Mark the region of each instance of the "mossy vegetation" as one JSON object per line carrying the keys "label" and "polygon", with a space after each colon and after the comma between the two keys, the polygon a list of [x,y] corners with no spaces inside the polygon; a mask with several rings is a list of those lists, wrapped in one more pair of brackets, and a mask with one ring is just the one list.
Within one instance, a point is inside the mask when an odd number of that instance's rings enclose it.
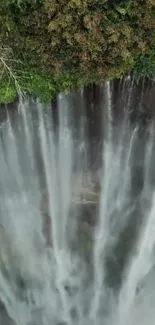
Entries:
{"label": "mossy vegetation", "polygon": [[62,0],[58,1],[54,0],[1,0],[0,5],[0,63],[1,79],[0,102],[7,102],[13,100],[18,92],[26,92],[38,97],[47,102],[54,97],[57,92],[64,90],[68,91],[73,88],[94,83],[99,83],[106,79],[121,78],[132,70],[137,77],[146,77],[154,79],[155,75],[155,0],[128,0],[117,3],[106,0]]}

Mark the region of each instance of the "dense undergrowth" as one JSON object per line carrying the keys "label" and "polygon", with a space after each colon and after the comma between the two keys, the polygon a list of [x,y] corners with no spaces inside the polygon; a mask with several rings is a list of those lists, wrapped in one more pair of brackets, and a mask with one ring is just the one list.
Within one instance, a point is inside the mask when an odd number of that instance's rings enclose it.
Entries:
{"label": "dense undergrowth", "polygon": [[57,94],[60,90],[64,90],[68,91],[73,88],[94,83],[99,83],[107,79],[120,78],[132,71],[137,78],[146,77],[154,79],[155,75],[155,0],[125,0],[120,3],[106,0],[0,0],[0,7],[0,102],[10,102],[17,96],[17,92],[22,93],[28,93],[38,97],[47,102]]}

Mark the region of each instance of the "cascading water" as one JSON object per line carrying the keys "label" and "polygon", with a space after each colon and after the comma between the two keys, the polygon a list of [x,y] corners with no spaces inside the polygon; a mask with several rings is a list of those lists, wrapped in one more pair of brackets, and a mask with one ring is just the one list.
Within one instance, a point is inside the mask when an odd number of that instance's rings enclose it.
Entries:
{"label": "cascading water", "polygon": [[[154,262],[155,226],[155,185],[152,179],[155,158],[154,154],[155,138],[153,120],[145,129],[140,123],[132,123],[130,102],[133,84],[128,78],[124,84],[122,94],[123,98],[125,85],[130,83],[130,90],[125,102],[120,118],[115,120],[112,97],[112,85],[108,82],[102,89],[102,160],[96,171],[90,167],[88,150],[90,150],[83,90],[78,93],[78,119],[73,108],[72,95],[68,96],[60,94],[58,100],[58,126],[55,125],[50,106],[44,107],[40,102],[20,99],[18,113],[11,115],[7,112],[7,120],[0,129],[0,303],[0,320],[2,324],[29,325],[95,325],[154,324],[155,278]],[[97,177],[98,187],[93,183]]]}

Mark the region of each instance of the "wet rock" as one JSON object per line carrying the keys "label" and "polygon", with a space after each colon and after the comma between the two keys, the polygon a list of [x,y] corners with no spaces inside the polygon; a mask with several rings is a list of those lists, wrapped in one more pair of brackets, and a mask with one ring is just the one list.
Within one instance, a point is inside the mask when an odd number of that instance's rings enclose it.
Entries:
{"label": "wet rock", "polygon": [[3,325],[15,325],[15,323],[13,319],[11,319],[7,312],[5,305],[1,300],[0,298],[0,324]]}
{"label": "wet rock", "polygon": [[49,214],[49,201],[48,194],[45,192],[44,192],[42,197],[41,204],[41,209],[43,220],[43,232],[46,242],[46,244],[48,247],[52,247],[52,239],[51,226],[52,228],[51,218]]}
{"label": "wet rock", "polygon": [[0,324],[3,325],[15,325],[15,323],[8,315],[6,311],[4,312],[5,311],[1,312],[0,310]]}
{"label": "wet rock", "polygon": [[[85,230],[86,224],[90,226],[90,227],[94,227],[96,223],[97,219],[98,210],[99,202],[99,195],[100,187],[98,183],[88,188],[82,188],[80,192],[80,194],[76,194],[76,190],[73,188],[71,204],[70,209],[69,223],[73,223],[74,216],[76,216],[77,224],[80,225],[80,230],[83,226]],[[42,214],[43,220],[43,233],[45,237],[46,241],[46,245],[50,247],[52,246],[52,235],[51,231],[52,227],[52,222],[51,218],[49,214],[49,199],[48,195],[46,191],[44,191],[41,202],[40,206]],[[79,229],[78,232],[79,234]]]}

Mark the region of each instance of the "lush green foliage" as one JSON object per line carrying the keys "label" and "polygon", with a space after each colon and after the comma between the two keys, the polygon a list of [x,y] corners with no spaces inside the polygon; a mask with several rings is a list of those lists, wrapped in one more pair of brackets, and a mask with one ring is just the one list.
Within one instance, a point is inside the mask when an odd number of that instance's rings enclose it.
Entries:
{"label": "lush green foliage", "polygon": [[16,99],[17,94],[15,86],[12,84],[13,85],[8,85],[10,84],[4,81],[0,81],[0,99],[1,103],[8,103]]}
{"label": "lush green foliage", "polygon": [[[24,91],[40,97],[46,101],[53,97],[56,93],[62,89],[69,90],[80,85],[86,85],[92,83],[99,83],[107,78],[111,79],[121,77],[133,69],[139,77],[146,76],[153,79],[155,75],[155,0],[127,0],[110,8],[106,0],[1,0],[0,5],[0,56],[3,60],[0,63],[0,69],[2,73],[1,81],[6,84],[6,95],[3,86],[0,92],[0,101],[5,100],[10,100],[12,92],[14,98],[15,87],[20,91]],[[9,84],[5,81],[8,80]]]}

